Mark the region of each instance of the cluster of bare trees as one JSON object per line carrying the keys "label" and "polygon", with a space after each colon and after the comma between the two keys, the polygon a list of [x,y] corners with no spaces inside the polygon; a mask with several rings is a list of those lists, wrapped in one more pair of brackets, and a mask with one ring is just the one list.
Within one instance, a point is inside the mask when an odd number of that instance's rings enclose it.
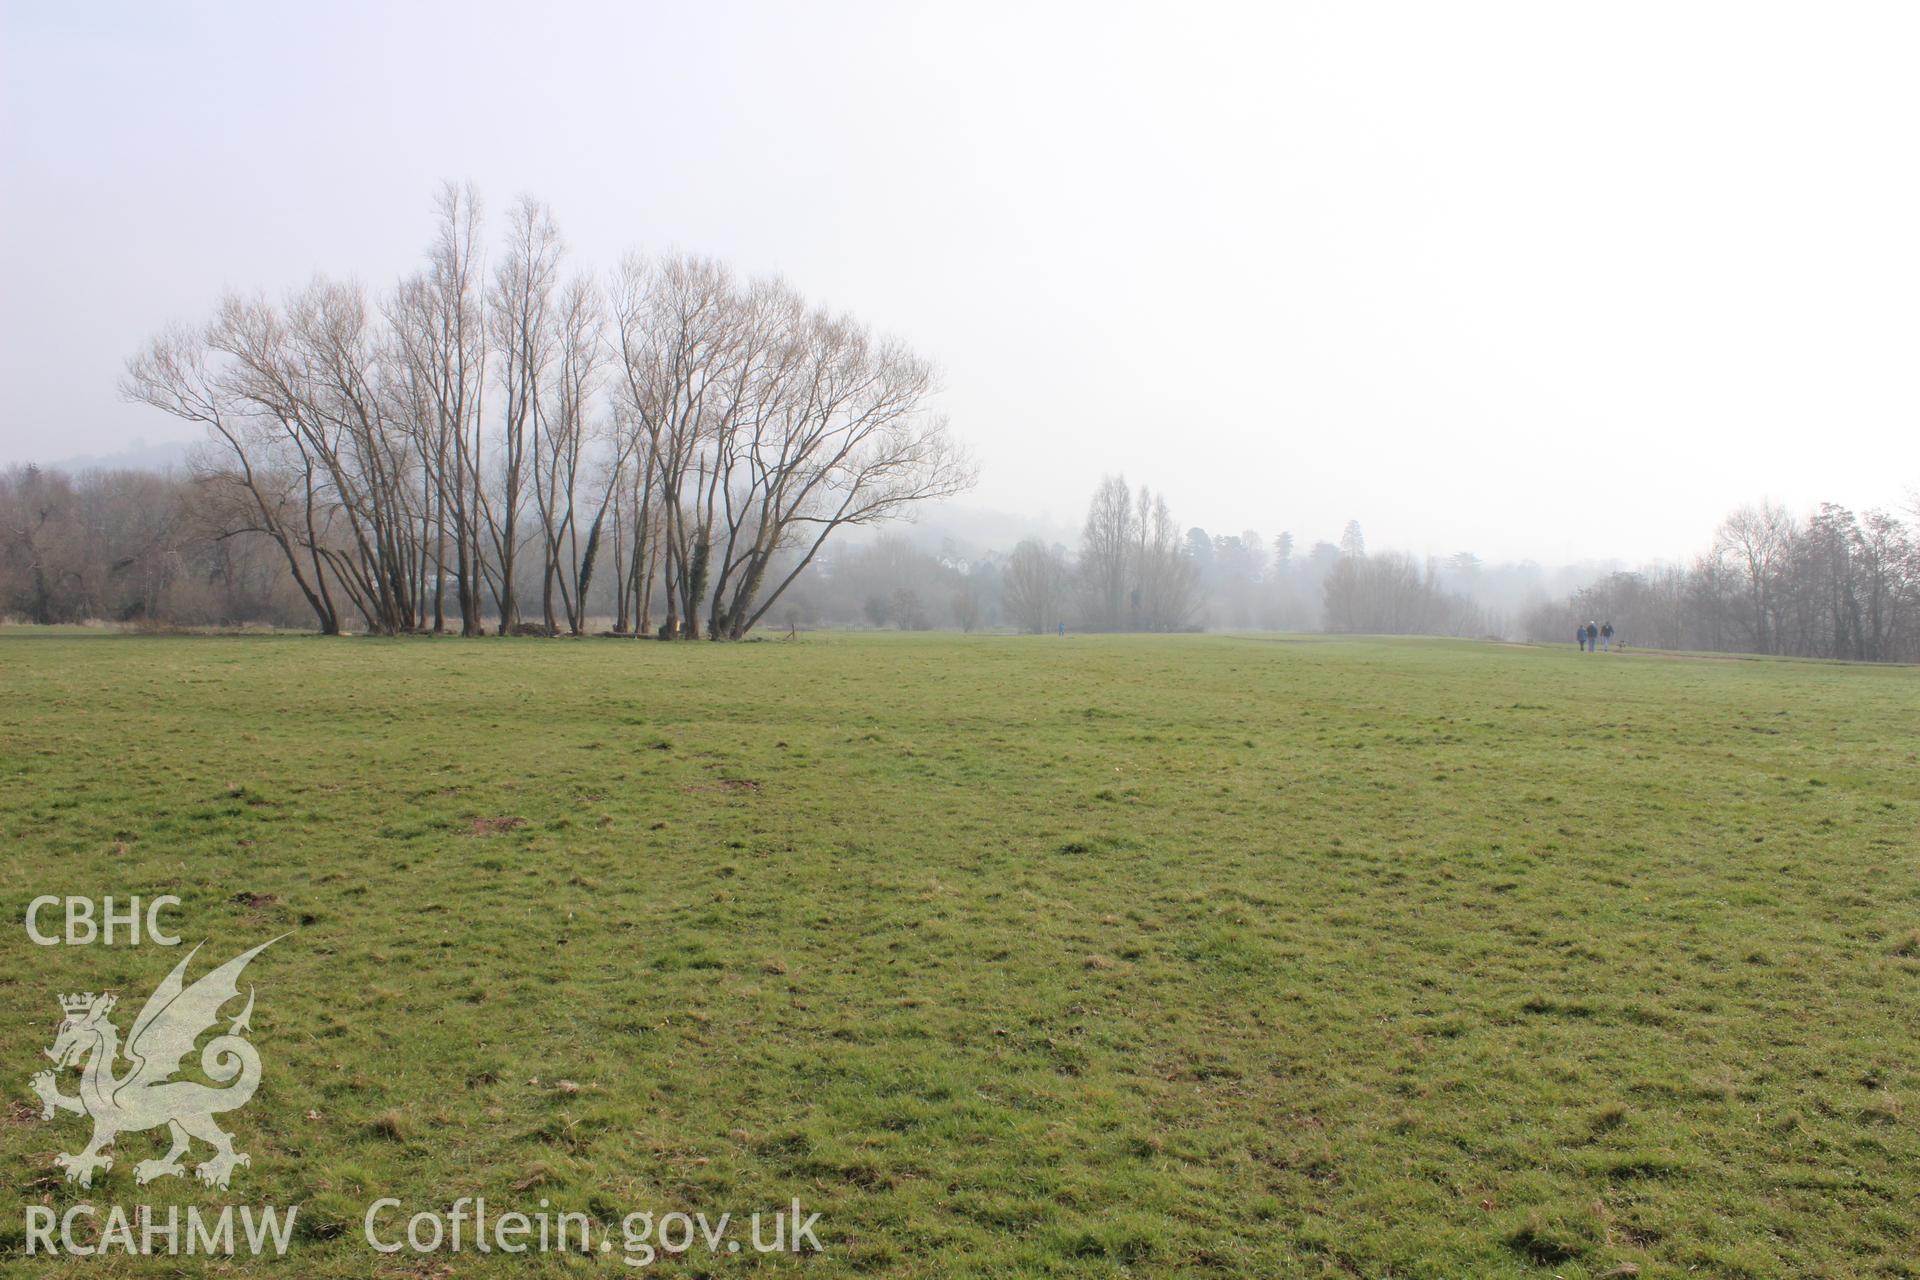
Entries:
{"label": "cluster of bare trees", "polygon": [[1361,524],[1349,519],[1338,542],[1316,541],[1301,553],[1291,532],[1283,531],[1268,541],[1251,529],[1236,535],[1211,535],[1197,526],[1187,532],[1186,549],[1198,572],[1202,590],[1202,615],[1209,626],[1269,630],[1322,629],[1349,633],[1479,635],[1498,629],[1498,618],[1469,597],[1468,586],[1481,586],[1478,558],[1466,553],[1444,560],[1420,561],[1402,553],[1368,554]]}
{"label": "cluster of bare trees", "polygon": [[1293,534],[1284,530],[1269,542],[1251,528],[1238,534],[1211,535],[1197,526],[1187,531],[1187,548],[1200,576],[1203,596],[1203,618],[1208,626],[1269,630],[1305,630],[1319,627],[1322,614],[1323,585],[1342,555],[1333,543],[1318,540],[1302,555],[1296,549]]}
{"label": "cluster of bare trees", "polygon": [[1079,629],[1094,631],[1175,631],[1195,627],[1200,603],[1200,578],[1166,502],[1144,485],[1134,492],[1120,476],[1108,476],[1095,491],[1084,525],[1077,562],[1070,562],[1064,549],[1030,539],[1016,546],[1001,572],[1002,600],[1008,620],[1030,633],[1049,630],[1069,621]]}
{"label": "cluster of bare trees", "polygon": [[[1038,538],[1023,539],[1009,554],[970,554],[949,544],[939,555],[892,537],[834,559],[824,582],[817,579],[796,596],[796,618],[810,624],[906,628],[1001,626],[1045,633],[1063,625],[1077,630],[1156,631],[1226,628],[1480,635],[1502,630],[1500,617],[1469,598],[1467,590],[1496,578],[1470,553],[1423,564],[1397,552],[1368,556],[1358,521],[1349,521],[1339,545],[1321,540],[1297,555],[1291,532],[1266,540],[1254,531],[1213,536],[1196,527],[1181,535],[1163,499],[1148,490],[1131,492],[1122,479],[1109,478],[1093,494],[1077,555]],[[941,600],[951,600],[951,618],[942,617]]]}
{"label": "cluster of bare trees", "polygon": [[1765,503],[1739,508],[1720,525],[1713,547],[1690,564],[1637,573],[1616,573],[1573,595],[1564,605],[1541,606],[1527,614],[1529,638],[1559,641],[1574,618],[1611,620],[1623,641],[1655,647],[1747,652],[1873,661],[1920,661],[1920,542],[1911,526],[1884,510],[1859,514],[1828,502],[1800,521],[1779,505]]}
{"label": "cluster of bare trees", "polygon": [[1478,636],[1489,630],[1485,612],[1467,596],[1445,589],[1437,563],[1422,564],[1404,553],[1366,555],[1363,548],[1341,556],[1323,581],[1324,630],[1343,633]]}
{"label": "cluster of bare trees", "polygon": [[[377,300],[356,284],[320,279],[281,302],[230,295],[204,326],[167,331],[128,364],[127,396],[206,427],[214,447],[198,470],[227,535],[254,535],[274,547],[324,633],[357,623],[376,633],[444,629],[581,633],[597,576],[611,575],[614,630],[649,634],[659,608],[662,636],[740,638],[764,616],[837,529],[885,520],[915,502],[965,490],[974,473],[929,405],[935,381],[926,361],[846,318],[815,309],[780,280],[739,281],[723,265],[696,257],[628,258],[605,281],[567,269],[567,254],[549,209],[529,197],[515,204],[492,270],[482,264],[480,203],[471,189],[448,184],[437,202],[436,233],[423,268]],[[521,619],[536,600],[539,622]]]}

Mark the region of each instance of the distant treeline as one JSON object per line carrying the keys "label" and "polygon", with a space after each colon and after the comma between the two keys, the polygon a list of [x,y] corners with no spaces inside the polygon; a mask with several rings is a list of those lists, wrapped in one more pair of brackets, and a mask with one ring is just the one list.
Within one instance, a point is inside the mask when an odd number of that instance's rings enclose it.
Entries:
{"label": "distant treeline", "polygon": [[[1182,533],[1162,497],[1112,476],[1097,489],[1076,548],[1025,540],[1006,552],[945,546],[937,554],[898,534],[843,545],[802,566],[793,552],[774,561],[795,579],[771,617],[779,626],[1107,631],[1194,631],[1219,627],[1479,635],[1499,628],[1481,609],[1405,556],[1366,556],[1358,525],[1350,525],[1340,547],[1320,542],[1296,556],[1289,533],[1266,543],[1252,532],[1215,538],[1194,527]],[[42,624],[99,620],[157,627],[313,627],[309,585],[296,579],[280,541],[236,516],[233,479],[224,459],[215,453],[188,475],[96,470],[73,475],[28,465],[0,475],[0,609],[13,618]],[[674,590],[661,557],[636,574],[632,560],[610,575],[580,574],[552,630],[632,633],[638,603]],[[500,633],[503,619],[540,617],[546,604],[543,573],[522,576],[505,607],[495,604],[473,631]],[[427,612],[410,627],[385,628],[345,618],[336,630],[459,630],[458,616]],[[503,582],[495,551],[485,544],[476,551],[480,581]],[[542,525],[523,521],[515,545],[540,542]],[[709,601],[697,593],[682,597],[676,612],[700,611]],[[546,630],[546,623],[508,623],[507,630]],[[452,593],[430,583],[420,602]]]}
{"label": "distant treeline", "polygon": [[1576,622],[1611,621],[1619,639],[1629,645],[1871,661],[1920,662],[1920,543],[1910,525],[1883,510],[1858,514],[1829,502],[1798,522],[1782,507],[1768,503],[1740,508],[1722,523],[1713,545],[1690,565],[1611,574],[1560,603],[1540,605],[1524,613],[1525,638],[1541,641],[1569,640]]}
{"label": "distant treeline", "polygon": [[[1316,630],[1569,641],[1575,623],[1612,621],[1620,641],[1631,646],[1790,654],[1869,660],[1920,661],[1920,557],[1912,527],[1882,512],[1860,516],[1829,505],[1800,523],[1772,505],[1743,509],[1726,520],[1713,547],[1688,566],[1615,573],[1554,599],[1538,566],[1485,566],[1470,553],[1425,562],[1400,553],[1368,553],[1358,522],[1350,522],[1339,544],[1320,541],[1298,550],[1291,535],[1181,533],[1163,498],[1114,476],[1100,485],[1074,548],[1028,539],[1008,549],[925,545],[899,533],[838,545],[798,573],[769,621],[787,627],[1052,631]],[[128,471],[61,472],[25,467],[0,475],[0,610],[13,619],[44,623],[102,620],[158,627],[313,627],[313,613],[270,539],[232,529],[220,479]],[[585,631],[619,631],[621,595],[632,612],[632,574],[598,577],[568,611]],[[519,615],[539,616],[541,587],[537,576],[520,584]],[[665,574],[656,562],[644,594],[665,592]]]}
{"label": "distant treeline", "polygon": [[1486,634],[1494,626],[1485,610],[1445,584],[1437,566],[1422,566],[1402,554],[1367,556],[1360,524],[1349,521],[1339,546],[1321,541],[1297,555],[1291,533],[1282,532],[1268,544],[1256,532],[1215,536],[1196,526],[1180,536],[1164,501],[1144,486],[1130,498],[1125,479],[1111,476],[1096,490],[1076,556],[1066,548],[1029,540],[1016,547],[1001,567],[999,594],[1006,624],[1034,633],[1066,625],[1088,631],[1163,631],[1225,628],[1454,635]]}

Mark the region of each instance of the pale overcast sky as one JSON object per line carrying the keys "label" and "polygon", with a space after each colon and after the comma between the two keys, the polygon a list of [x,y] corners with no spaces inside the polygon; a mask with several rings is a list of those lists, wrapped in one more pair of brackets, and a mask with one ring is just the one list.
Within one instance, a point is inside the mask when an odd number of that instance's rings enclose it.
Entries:
{"label": "pale overcast sky", "polygon": [[497,211],[522,190],[549,200],[580,261],[604,268],[627,248],[693,250],[769,272],[912,342],[943,368],[945,408],[983,467],[976,505],[1076,521],[1089,490],[1110,469],[1166,490],[1182,523],[1331,539],[1356,516],[1373,546],[1557,561],[1683,556],[1703,546],[1722,511],[1748,498],[1896,505],[1920,473],[1920,7],[1798,4],[1015,4],[277,4],[4,4],[0,48],[0,462],[100,453],[184,435],[172,421],[117,400],[124,357],[165,322],[203,317],[224,287],[283,289],[324,270],[385,288],[428,240],[431,194],[442,176],[474,179]]}

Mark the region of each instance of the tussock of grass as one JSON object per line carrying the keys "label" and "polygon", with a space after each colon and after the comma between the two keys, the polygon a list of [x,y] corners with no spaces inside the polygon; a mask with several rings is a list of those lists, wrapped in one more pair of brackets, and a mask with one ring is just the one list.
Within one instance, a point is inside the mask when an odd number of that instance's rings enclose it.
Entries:
{"label": "tussock of grass", "polygon": [[379,1138],[396,1141],[403,1140],[410,1136],[413,1128],[404,1114],[396,1109],[389,1109],[376,1116],[370,1126],[371,1132]]}
{"label": "tussock of grass", "polygon": [[1535,1209],[1507,1236],[1507,1244],[1530,1262],[1545,1266],[1555,1266],[1575,1260],[1589,1252],[1593,1245],[1587,1224],[1575,1221],[1565,1215],[1552,1215]]}

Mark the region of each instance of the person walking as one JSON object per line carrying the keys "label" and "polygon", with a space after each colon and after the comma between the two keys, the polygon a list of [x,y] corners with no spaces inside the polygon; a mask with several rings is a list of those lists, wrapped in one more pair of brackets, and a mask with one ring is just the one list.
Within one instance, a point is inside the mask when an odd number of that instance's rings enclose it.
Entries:
{"label": "person walking", "polygon": [[1602,625],[1600,633],[1601,637],[1602,651],[1609,651],[1614,632],[1614,628],[1609,620]]}
{"label": "person walking", "polygon": [[1597,623],[1591,620],[1586,625],[1585,632],[1587,644],[1586,648],[1588,652],[1598,651],[1599,628]]}
{"label": "person walking", "polygon": [[1583,624],[1576,624],[1575,633],[1577,645],[1582,652],[1585,652],[1587,643],[1586,636],[1586,630]]}

